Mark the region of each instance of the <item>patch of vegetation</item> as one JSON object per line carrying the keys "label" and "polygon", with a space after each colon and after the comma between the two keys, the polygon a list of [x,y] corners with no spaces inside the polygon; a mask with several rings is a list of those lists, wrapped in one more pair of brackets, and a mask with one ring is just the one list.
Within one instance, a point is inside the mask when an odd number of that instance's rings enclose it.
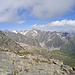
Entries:
{"label": "patch of vegetation", "polygon": [[40,60],[38,57],[37,59],[33,59],[34,61],[38,63],[39,62],[43,63],[47,63],[50,64],[51,62],[47,60]]}
{"label": "patch of vegetation", "polygon": [[31,52],[17,52],[15,53],[21,56],[30,54],[33,55],[35,53]]}
{"label": "patch of vegetation", "polygon": [[41,68],[39,68],[39,70],[44,70]]}
{"label": "patch of vegetation", "polygon": [[29,70],[30,69],[27,69],[23,70],[27,73]]}
{"label": "patch of vegetation", "polygon": [[72,57],[72,56],[62,52],[59,50],[55,51],[52,51],[51,54],[51,58],[53,58],[57,59],[61,61],[64,61],[62,62],[66,65],[70,65],[68,66],[74,67],[75,65],[75,58]]}
{"label": "patch of vegetation", "polygon": [[37,63],[41,60],[37,58],[38,59],[33,58],[33,60]]}
{"label": "patch of vegetation", "polygon": [[34,64],[31,62],[27,62],[32,65]]}
{"label": "patch of vegetation", "polygon": [[40,62],[45,63],[49,63],[49,61],[45,60],[40,60]]}

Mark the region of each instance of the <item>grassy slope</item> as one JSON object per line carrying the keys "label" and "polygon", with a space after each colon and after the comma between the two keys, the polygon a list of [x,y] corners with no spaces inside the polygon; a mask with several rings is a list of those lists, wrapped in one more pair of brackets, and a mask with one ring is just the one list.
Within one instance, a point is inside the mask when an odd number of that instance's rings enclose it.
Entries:
{"label": "grassy slope", "polygon": [[63,61],[64,64],[67,65],[74,67],[75,65],[75,58],[70,55],[60,52],[62,51],[56,50],[58,51],[52,51],[51,54],[51,58],[53,58],[57,59],[61,61]]}
{"label": "grassy slope", "polygon": [[45,49],[42,49],[42,48],[38,50],[36,48],[36,51],[33,51],[37,54],[39,54],[48,59],[52,58],[57,59],[61,61],[64,61],[62,62],[66,65],[70,65],[68,66],[74,67],[75,65],[75,57],[72,56],[72,55],[64,53],[59,50],[50,51]]}

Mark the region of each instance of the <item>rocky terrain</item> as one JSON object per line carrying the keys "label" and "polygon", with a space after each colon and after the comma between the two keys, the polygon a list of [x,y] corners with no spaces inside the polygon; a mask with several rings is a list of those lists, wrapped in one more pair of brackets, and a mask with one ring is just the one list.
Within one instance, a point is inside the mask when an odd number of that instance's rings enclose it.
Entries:
{"label": "rocky terrain", "polygon": [[40,55],[38,55],[38,56],[34,54],[24,52],[26,53],[22,55],[20,55],[10,52],[0,52],[0,58],[1,56],[0,61],[0,75],[74,75],[75,74],[73,69],[70,67],[63,64],[64,63],[54,59],[49,59],[48,60]]}
{"label": "rocky terrain", "polygon": [[63,61],[57,59],[53,57],[53,55],[54,51],[53,53],[49,50],[40,46],[35,46],[29,45],[22,43],[17,42],[15,43],[16,42],[12,40],[1,31],[0,32],[0,75],[75,75],[75,70],[74,66],[72,67],[65,65],[64,65]]}

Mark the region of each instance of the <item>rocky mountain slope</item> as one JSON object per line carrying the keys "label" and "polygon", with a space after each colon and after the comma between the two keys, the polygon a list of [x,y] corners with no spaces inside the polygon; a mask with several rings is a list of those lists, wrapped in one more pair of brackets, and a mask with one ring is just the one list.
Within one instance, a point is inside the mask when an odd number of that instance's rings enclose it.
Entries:
{"label": "rocky mountain slope", "polygon": [[75,36],[71,36],[71,40],[70,38],[69,41],[61,47],[60,51],[61,49],[61,51],[70,55],[73,57],[75,57]]}
{"label": "rocky mountain slope", "polygon": [[14,52],[21,51],[21,52],[25,50],[20,46],[18,46],[20,45],[14,42],[14,41],[9,38],[8,39],[8,35],[7,37],[1,30],[0,33],[0,50],[3,50],[12,52],[13,51]]}
{"label": "rocky mountain slope", "polygon": [[27,30],[21,31],[19,32],[15,30],[11,32],[9,31],[4,31],[5,34],[10,38],[16,42],[18,42],[26,44],[32,46],[36,46],[45,48],[51,50],[60,50],[65,53],[69,54],[73,56],[75,56],[75,35],[70,33],[64,32],[57,32],[43,31],[34,29],[32,30]]}
{"label": "rocky mountain slope", "polygon": [[38,30],[32,29],[34,30],[27,30],[19,32],[17,31],[9,32],[11,31],[4,31],[5,34],[10,38],[17,42],[23,43],[34,46],[38,46],[43,47],[50,50],[59,50],[61,47],[62,46],[71,38],[69,38],[70,34],[66,33],[56,32],[44,31]]}
{"label": "rocky mountain slope", "polygon": [[57,32],[43,31],[34,29],[32,30],[26,30],[18,32],[19,31],[11,31],[13,32],[8,31],[4,31],[5,34],[10,38],[16,42],[18,42],[26,44],[32,46],[36,46],[45,48],[51,50],[60,50],[65,53],[70,54],[73,56],[75,56],[75,35],[70,33],[64,32]]}
{"label": "rocky mountain slope", "polygon": [[19,32],[15,30],[11,32],[9,31],[4,31],[5,34],[10,38],[16,42],[27,44],[27,45],[32,46],[42,47],[50,50],[60,50],[65,53],[75,58],[75,35],[70,33],[64,32],[57,32],[43,31],[34,29],[32,30],[27,30],[21,31]]}
{"label": "rocky mountain slope", "polygon": [[[74,75],[75,73],[75,69],[73,68],[63,64],[64,63],[58,60],[52,59],[54,58],[49,58],[43,55],[44,51],[45,53],[46,54],[45,50],[46,51],[49,51],[41,47],[37,47],[25,45],[24,46],[21,42],[20,45],[16,43],[9,38],[3,33],[2,32],[1,30],[0,33],[0,75]],[[23,47],[25,48],[22,48]]]}

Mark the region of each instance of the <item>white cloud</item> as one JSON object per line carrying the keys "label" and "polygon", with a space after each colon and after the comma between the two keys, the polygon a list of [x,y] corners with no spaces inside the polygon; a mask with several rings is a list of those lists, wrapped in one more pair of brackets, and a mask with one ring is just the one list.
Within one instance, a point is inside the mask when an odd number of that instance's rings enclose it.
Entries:
{"label": "white cloud", "polygon": [[39,17],[44,18],[50,18],[54,17],[59,16],[67,12],[72,11],[72,8],[75,3],[75,0],[42,0],[38,2],[40,3],[39,4],[34,6],[33,9],[32,14],[35,15],[35,16],[41,18]]}
{"label": "white cloud", "polygon": [[47,24],[47,26],[75,26],[75,20],[60,20],[62,21],[58,21],[52,22]]}
{"label": "white cloud", "polygon": [[[23,15],[25,18],[29,16],[33,16],[39,18],[50,18],[59,16],[64,14],[64,13],[73,11],[72,8],[74,6],[75,2],[75,0],[0,0],[0,22],[10,22],[14,21],[14,22],[22,20],[22,19],[21,15]],[[24,9],[25,11],[24,10],[25,13],[20,15],[18,15],[18,10],[20,9]],[[27,15],[24,15],[25,14]]]}
{"label": "white cloud", "polygon": [[22,20],[17,23],[20,24],[21,24],[25,22],[25,20]]}
{"label": "white cloud", "polygon": [[46,24],[40,25],[36,24],[32,25],[32,28],[45,30],[46,29],[47,30],[53,28],[53,27],[57,29],[57,28],[62,27],[70,27],[75,26],[75,20],[63,20],[59,21],[54,21]]}

